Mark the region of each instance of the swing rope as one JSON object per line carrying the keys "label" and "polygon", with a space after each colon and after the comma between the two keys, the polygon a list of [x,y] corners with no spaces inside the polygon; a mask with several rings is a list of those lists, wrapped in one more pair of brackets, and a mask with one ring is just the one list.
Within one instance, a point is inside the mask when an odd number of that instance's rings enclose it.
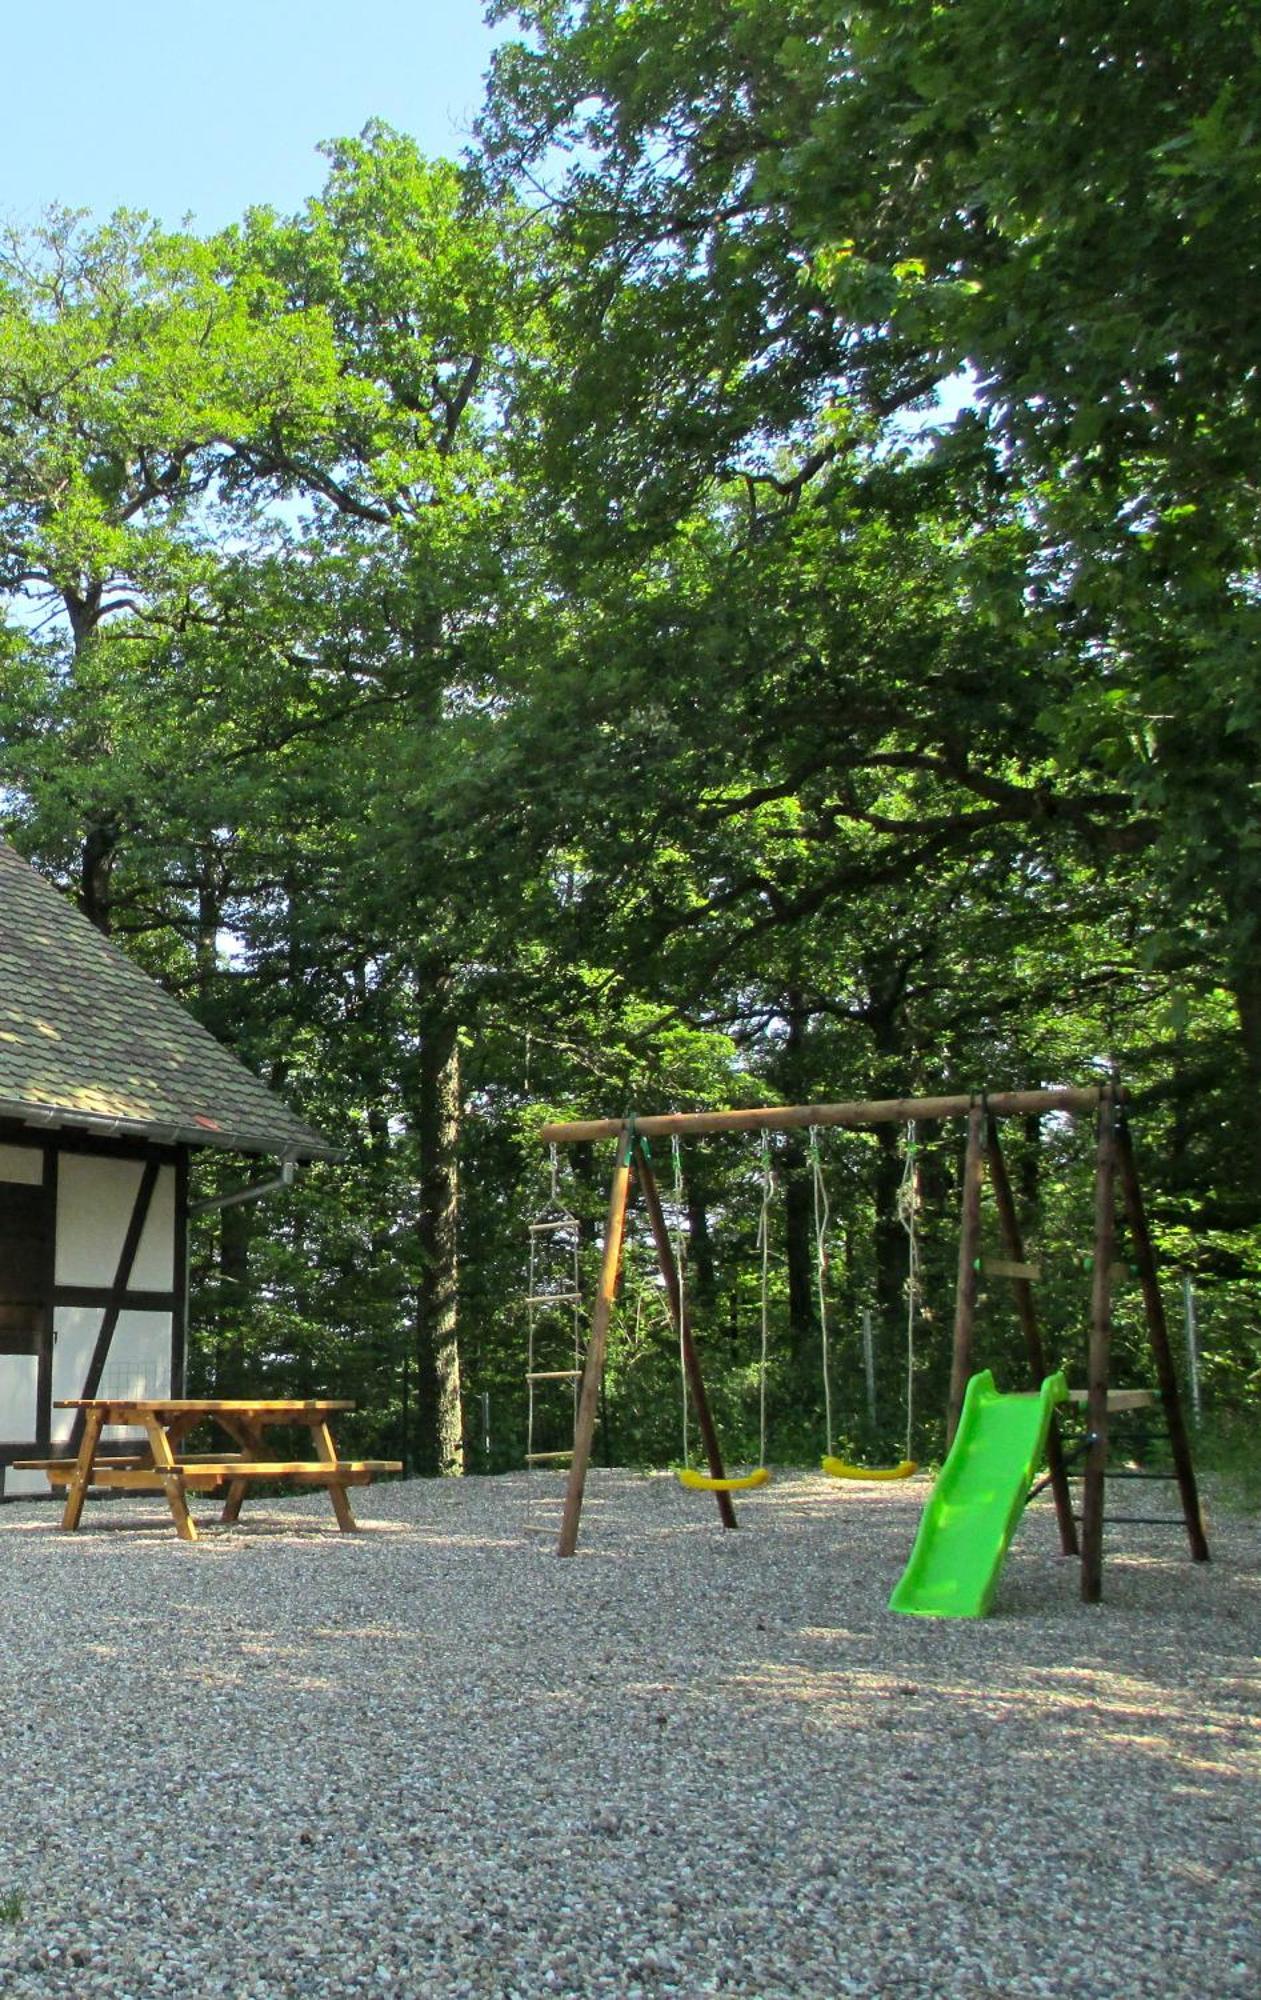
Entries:
{"label": "swing rope", "polygon": [[[757,1239],[761,1264],[760,1294],[759,1464],[748,1473],[718,1478],[695,1469],[688,1463],[676,1473],[679,1484],[693,1491],[744,1491],[770,1483],[771,1473],[766,1463],[766,1393],[769,1339],[769,1303],[770,1209],[775,1185],[771,1162],[769,1133],[763,1131],[761,1138],[761,1178],[762,1190]],[[680,1360],[684,1383],[685,1458],[687,1449],[686,1412],[686,1370],[680,1331]],[[676,1192],[682,1188],[676,1137],[673,1142],[676,1149]],[[675,1252],[680,1274],[680,1330],[682,1326],[682,1261]]]}
{"label": "swing rope", "polygon": [[918,1469],[911,1455],[914,1348],[913,1341],[914,1319],[918,1295],[918,1251],[915,1230],[915,1204],[916,1200],[914,1122],[907,1125],[904,1171],[898,1197],[898,1212],[910,1239],[908,1285],[908,1352],[906,1402],[907,1415],[905,1453],[901,1462],[888,1468],[863,1468],[832,1455],[832,1419],[828,1363],[828,1337],[824,1283],[827,1267],[826,1233],[829,1215],[814,1130],[811,1128],[811,1153],[815,1184],[815,1223],[818,1252],[819,1299],[823,1349],[825,1412],[827,1452],[822,1461],[822,1470],[833,1478],[866,1481],[892,1481],[907,1478]]}
{"label": "swing rope", "polygon": [[762,1198],[759,1220],[758,1240],[761,1256],[760,1317],[759,1436],[759,1466],[764,1468],[766,1459],[766,1396],[768,1357],[769,1304],[770,1212],[775,1183],[772,1167],[769,1132],[764,1130],[761,1135]]}
{"label": "swing rope", "polygon": [[820,1328],[825,1417],[826,1454],[831,1457],[833,1453],[833,1416],[830,1377],[829,1329],[826,1296],[826,1278],[829,1264],[828,1235],[830,1224],[830,1210],[821,1168],[817,1127],[810,1127],[808,1136],[813,1185],[813,1205],[816,1246],[816,1280]]}
{"label": "swing rope", "polygon": [[918,1307],[920,1284],[920,1271],[917,1220],[919,1201],[917,1147],[914,1121],[907,1121],[903,1175],[898,1198],[898,1210],[908,1241],[906,1362],[905,1406],[906,1410],[905,1455],[907,1461],[911,1460],[914,1413],[915,1322]]}
{"label": "swing rope", "polygon": [[685,1469],[691,1470],[689,1427],[689,1401],[684,1334],[685,1314],[685,1266],[686,1238],[683,1225],[684,1211],[684,1191],[680,1140],[676,1133],[671,1139],[674,1180],[674,1257],[677,1276],[678,1304],[678,1331],[681,1395],[682,1450]]}

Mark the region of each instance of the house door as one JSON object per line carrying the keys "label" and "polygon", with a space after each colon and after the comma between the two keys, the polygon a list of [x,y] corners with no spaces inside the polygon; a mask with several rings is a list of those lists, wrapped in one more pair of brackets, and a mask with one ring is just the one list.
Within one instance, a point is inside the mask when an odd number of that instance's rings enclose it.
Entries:
{"label": "house door", "polygon": [[47,1395],[51,1345],[54,1225],[54,1197],[45,1172],[44,1148],[4,1144],[0,1146],[0,1449],[35,1445],[39,1437],[41,1394]]}

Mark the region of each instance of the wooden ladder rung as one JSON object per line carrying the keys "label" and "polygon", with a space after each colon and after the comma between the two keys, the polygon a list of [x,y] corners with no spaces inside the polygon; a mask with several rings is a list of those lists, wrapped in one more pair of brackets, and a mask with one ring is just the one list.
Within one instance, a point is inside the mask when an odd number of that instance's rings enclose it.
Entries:
{"label": "wooden ladder rung", "polygon": [[580,1368],[543,1371],[534,1371],[528,1372],[525,1378],[527,1382],[533,1382],[553,1380],[577,1380],[581,1378],[584,1371]]}
{"label": "wooden ladder rung", "polygon": [[1041,1264],[1032,1262],[1025,1262],[996,1257],[987,1257],[982,1259],[982,1267],[985,1273],[991,1275],[1033,1281],[1041,1278]]}
{"label": "wooden ladder rung", "polygon": [[527,1306],[539,1307],[548,1306],[574,1305],[581,1302],[581,1294],[575,1291],[527,1295],[525,1302]]}
{"label": "wooden ladder rung", "polygon": [[530,1453],[526,1455],[526,1463],[531,1464],[570,1459],[573,1455],[573,1447],[563,1450]]}

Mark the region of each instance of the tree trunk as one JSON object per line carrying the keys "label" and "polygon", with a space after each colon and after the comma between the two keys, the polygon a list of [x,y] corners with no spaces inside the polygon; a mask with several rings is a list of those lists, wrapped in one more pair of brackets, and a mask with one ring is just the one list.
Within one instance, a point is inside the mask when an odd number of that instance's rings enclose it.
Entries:
{"label": "tree trunk", "polygon": [[813,1185],[808,1169],[805,1146],[798,1136],[790,1136],[784,1147],[784,1205],[790,1348],[794,1371],[798,1378],[814,1364],[817,1341],[815,1289],[816,1265],[813,1216]]}
{"label": "tree trunk", "polygon": [[874,1178],[874,1241],[876,1280],[877,1322],[886,1341],[905,1321],[905,1289],[907,1277],[907,1238],[898,1208],[903,1169],[900,1127],[890,1125],[872,1127],[878,1150]]}
{"label": "tree trunk", "polygon": [[221,1209],[219,1216],[219,1276],[217,1317],[220,1335],[215,1367],[214,1394],[228,1397],[259,1392],[259,1383],[249,1380],[251,1370],[246,1337],[251,1299],[249,1252],[254,1220],[250,1206],[243,1204]]}
{"label": "tree trunk", "polygon": [[708,1319],[714,1308],[717,1292],[716,1272],[712,1237],[709,1219],[708,1190],[700,1181],[695,1168],[684,1184],[688,1231],[688,1277],[690,1297],[698,1319]]}
{"label": "tree trunk", "polygon": [[112,872],[118,841],[117,827],[108,822],[97,823],[87,828],[80,859],[80,879],[79,904],[84,915],[105,935],[110,935],[112,912]]}
{"label": "tree trunk", "polygon": [[419,1470],[430,1473],[459,1474],[465,1470],[458,1335],[458,1154],[461,1114],[458,1027],[452,1014],[436,1014],[424,1032],[420,1057],[416,1129],[421,1153],[419,1239],[422,1260],[417,1299],[418,1429]]}
{"label": "tree trunk", "polygon": [[1261,939],[1256,940],[1235,969],[1231,984],[1238,1018],[1243,1058],[1245,1086],[1236,1105],[1238,1155],[1243,1183],[1241,1221],[1248,1226],[1261,1214]]}
{"label": "tree trunk", "polygon": [[[806,1144],[800,1134],[790,1134],[785,1141],[782,1158],[783,1202],[790,1352],[794,1373],[798,1378],[814,1356],[816,1337],[813,1237],[813,1188],[807,1165]],[[778,1070],[778,1080],[789,1102],[806,1102],[806,1056],[811,1014],[802,991],[794,987],[785,994],[783,1011],[788,1030]]]}
{"label": "tree trunk", "polygon": [[1019,1187],[1023,1210],[1022,1227],[1027,1231],[1035,1229],[1040,1217],[1042,1153],[1042,1117],[1035,1113],[1023,1120],[1023,1145],[1020,1156]]}

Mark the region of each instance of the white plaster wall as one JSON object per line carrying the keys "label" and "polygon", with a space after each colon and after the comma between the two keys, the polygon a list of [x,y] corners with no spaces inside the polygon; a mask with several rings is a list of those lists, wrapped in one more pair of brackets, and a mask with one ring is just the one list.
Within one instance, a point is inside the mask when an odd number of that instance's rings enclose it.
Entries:
{"label": "white plaster wall", "polygon": [[30,1441],[35,1435],[39,1357],[35,1354],[2,1354],[0,1358],[0,1441]]}
{"label": "white plaster wall", "polygon": [[43,1180],[43,1148],[34,1146],[0,1144],[0,1180],[29,1185],[41,1185]]}
{"label": "white plaster wall", "polygon": [[11,1466],[7,1466],[4,1471],[4,1494],[6,1498],[21,1497],[27,1495],[46,1496],[50,1491],[46,1476],[42,1472],[18,1471]]}
{"label": "white plaster wall", "polygon": [[[97,1392],[99,1396],[158,1397],[169,1395],[171,1388],[172,1314],[127,1310],[120,1313]],[[81,1397],[104,1311],[97,1307],[57,1307],[54,1314],[53,1400]],[[52,1408],[50,1435],[53,1443],[65,1443],[71,1433],[76,1412]],[[107,1439],[132,1435],[121,1427],[111,1427],[103,1434]]]}
{"label": "white plaster wall", "polygon": [[[140,1161],[66,1153],[59,1155],[55,1280],[58,1285],[112,1285],[143,1170]],[[130,1289],[172,1290],[175,1282],[175,1168],[166,1166],[160,1168],[129,1284]]]}

